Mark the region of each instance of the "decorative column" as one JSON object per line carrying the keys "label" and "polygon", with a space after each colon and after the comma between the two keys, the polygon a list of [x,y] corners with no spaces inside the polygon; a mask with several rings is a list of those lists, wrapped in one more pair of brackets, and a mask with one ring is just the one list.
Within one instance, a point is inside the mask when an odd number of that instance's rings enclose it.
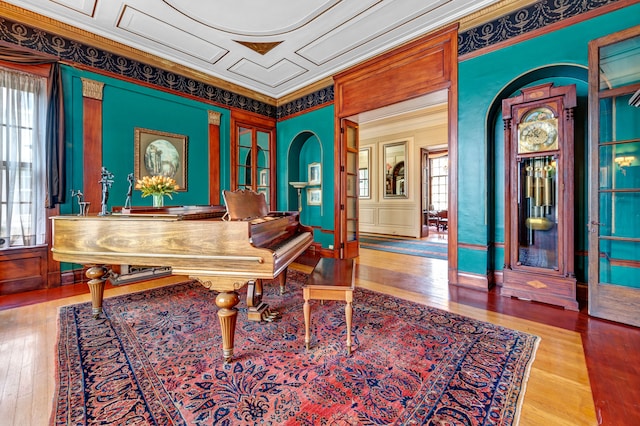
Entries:
{"label": "decorative column", "polygon": [[220,175],[221,171],[220,158],[220,131],[221,113],[213,111],[208,111],[208,124],[209,146],[209,205],[220,205]]}
{"label": "decorative column", "polygon": [[101,202],[101,187],[99,182],[101,178],[102,157],[102,104],[104,83],[84,78],[81,78],[82,82],[83,106],[83,184],[84,200],[91,203],[92,206],[99,206]]}

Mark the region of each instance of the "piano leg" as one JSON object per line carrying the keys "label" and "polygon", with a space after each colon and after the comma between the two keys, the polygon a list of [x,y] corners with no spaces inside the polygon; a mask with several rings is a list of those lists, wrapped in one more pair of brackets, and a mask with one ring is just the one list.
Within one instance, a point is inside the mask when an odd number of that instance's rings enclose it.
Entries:
{"label": "piano leg", "polygon": [[103,265],[90,265],[85,274],[89,278],[88,285],[90,291],[92,302],[92,313],[94,318],[97,319],[102,312],[102,306],[105,284],[109,270]]}
{"label": "piano leg", "polygon": [[223,355],[225,363],[230,363],[233,356],[235,331],[237,319],[237,310],[235,307],[239,302],[239,296],[237,292],[233,291],[231,292],[221,292],[216,297],[216,304],[219,309],[218,314],[221,327],[223,343]]}
{"label": "piano leg", "polygon": [[287,273],[288,267],[282,271],[278,277],[278,279],[280,290],[280,295],[284,295],[285,291]]}

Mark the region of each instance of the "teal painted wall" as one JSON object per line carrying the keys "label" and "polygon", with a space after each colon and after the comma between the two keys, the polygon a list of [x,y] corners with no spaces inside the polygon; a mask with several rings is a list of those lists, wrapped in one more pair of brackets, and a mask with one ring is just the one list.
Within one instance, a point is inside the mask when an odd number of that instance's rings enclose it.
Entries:
{"label": "teal painted wall", "polygon": [[315,162],[321,162],[321,180],[322,200],[320,206],[307,206],[306,187],[302,193],[303,209],[301,215],[301,222],[315,228],[314,240],[326,248],[334,243],[333,232],[335,228],[334,218],[334,106],[330,105],[277,123],[277,154],[278,174],[277,179],[278,201],[278,210],[297,210],[297,192],[288,182],[293,181],[308,181],[308,164]]}
{"label": "teal painted wall", "polygon": [[[561,65],[572,67],[588,67],[588,41],[638,24],[640,5],[634,5],[560,30],[464,61],[459,64],[459,119],[458,123],[459,159],[458,194],[459,242],[482,246],[491,246],[493,242],[502,243],[504,239],[504,163],[501,116],[496,122],[489,118],[491,106],[514,93],[518,86],[508,94],[502,93],[511,83],[528,75],[534,78],[539,75],[539,79],[530,81],[525,85],[531,85],[546,81],[552,81],[558,85],[576,83],[582,97],[586,96],[586,86],[584,82],[567,75],[563,69],[558,75],[545,75],[541,69]],[[459,271],[484,274],[491,269],[502,269],[503,249],[486,251],[460,248],[458,252]],[[587,209],[586,201],[587,175],[583,163],[576,171],[576,200],[577,222],[575,226],[577,250],[586,249],[587,233],[586,227]],[[578,281],[587,282],[585,257],[577,259]],[[576,150],[576,161],[587,161],[586,150],[583,145]],[[586,111],[581,123],[576,117],[576,127],[586,126]]]}
{"label": "teal painted wall", "polygon": [[[69,189],[83,189],[83,126],[82,122],[83,112],[82,84],[81,77],[104,83],[102,107],[103,112],[102,135],[103,142],[102,165],[114,174],[114,181],[109,193],[108,207],[123,206],[128,189],[127,174],[134,172],[134,128],[142,128],[185,135],[187,139],[187,191],[175,194],[172,200],[165,200],[169,205],[197,205],[208,204],[209,180],[208,155],[208,110],[221,113],[220,137],[221,141],[221,189],[229,187],[229,164],[230,114],[228,110],[193,100],[101,75],[64,66],[63,71],[67,136],[67,168]],[[151,206],[151,197],[142,198],[139,191],[133,191],[132,206]],[[68,197],[68,202],[60,208],[63,213],[77,212],[76,200]],[[101,206],[91,206],[91,211],[96,214]]]}
{"label": "teal painted wall", "polygon": [[[221,189],[228,188],[230,180],[229,167],[230,114],[228,110],[116,79],[66,66],[62,66],[66,135],[66,156],[68,190],[83,190],[83,115],[82,78],[103,82],[103,159],[102,163],[115,177],[109,193],[108,208],[124,205],[129,185],[126,176],[134,171],[134,129],[137,127],[179,134],[187,136],[187,191],[175,194],[172,200],[166,200],[167,205],[197,205],[208,204],[209,184],[208,153],[208,110],[221,113],[220,137],[221,141]],[[69,195],[65,204],[59,206],[62,214],[78,214],[77,200]],[[153,203],[151,197],[142,198],[139,191],[133,190],[132,206],[149,206]],[[91,205],[89,213],[99,213],[100,205]],[[62,270],[74,269],[71,264],[62,263]]]}

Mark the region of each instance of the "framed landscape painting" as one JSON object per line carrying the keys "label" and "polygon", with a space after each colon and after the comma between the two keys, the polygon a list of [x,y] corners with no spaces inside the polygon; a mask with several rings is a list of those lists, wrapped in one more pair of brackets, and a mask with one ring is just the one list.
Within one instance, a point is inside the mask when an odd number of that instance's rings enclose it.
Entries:
{"label": "framed landscape painting", "polygon": [[187,137],[182,135],[140,128],[135,128],[134,143],[134,178],[136,181],[145,176],[165,176],[175,179],[180,191],[187,191]]}

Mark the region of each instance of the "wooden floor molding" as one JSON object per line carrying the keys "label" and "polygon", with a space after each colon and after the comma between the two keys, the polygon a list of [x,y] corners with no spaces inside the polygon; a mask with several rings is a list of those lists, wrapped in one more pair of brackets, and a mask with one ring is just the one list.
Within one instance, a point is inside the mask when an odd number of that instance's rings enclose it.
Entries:
{"label": "wooden floor molding", "polygon": [[[572,312],[546,305],[502,297],[493,289],[488,292],[447,285],[447,261],[362,249],[356,263],[356,286],[392,295],[540,336],[541,340],[531,372],[521,412],[520,425],[625,425],[640,424],[640,329],[591,318],[584,312]],[[57,314],[59,307],[91,300],[85,284],[77,284],[61,288],[0,297],[0,418],[3,425],[37,426],[48,424],[54,391],[55,345],[57,337]],[[185,277],[164,277],[157,280],[106,288],[105,297],[138,291],[182,281]],[[290,267],[306,272],[312,271],[314,259],[302,259]]]}

